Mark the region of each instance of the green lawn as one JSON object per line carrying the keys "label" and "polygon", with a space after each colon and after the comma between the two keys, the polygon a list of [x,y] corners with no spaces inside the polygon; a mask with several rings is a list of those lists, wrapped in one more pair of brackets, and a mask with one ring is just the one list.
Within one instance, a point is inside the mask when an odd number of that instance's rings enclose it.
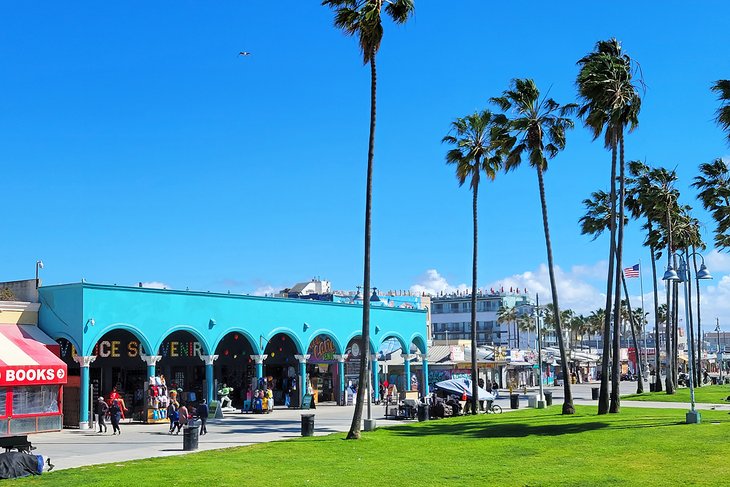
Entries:
{"label": "green lawn", "polygon": [[365,434],[361,441],[345,441],[342,434],[277,442],[246,447],[53,472],[38,477],[20,480],[16,485],[83,486],[209,485],[216,486],[250,485],[271,487],[308,485],[346,487],[372,485],[405,486],[482,485],[486,486],[557,485],[717,485],[730,477],[725,447],[730,431],[730,415],[719,411],[703,411],[703,424],[683,425],[685,410],[625,408],[621,414],[597,416],[594,407],[578,407],[576,416],[561,416],[559,406],[544,410],[523,410],[503,414],[456,418],[385,428]]}
{"label": "green lawn", "polygon": [[[730,395],[730,385],[706,385],[695,389],[695,399],[696,403],[726,404],[729,402],[724,400]],[[675,394],[669,395],[665,392],[637,394],[622,396],[623,399],[635,401],[650,401],[673,402],[683,402],[690,403],[689,388],[683,387],[678,389]]]}

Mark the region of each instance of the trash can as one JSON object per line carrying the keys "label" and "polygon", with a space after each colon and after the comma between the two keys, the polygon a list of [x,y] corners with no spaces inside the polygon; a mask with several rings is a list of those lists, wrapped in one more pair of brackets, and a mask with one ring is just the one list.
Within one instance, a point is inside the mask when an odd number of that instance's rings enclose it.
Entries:
{"label": "trash can", "polygon": [[185,426],[183,429],[183,451],[190,451],[197,450],[198,448],[199,432],[198,427],[194,426]]}
{"label": "trash can", "polygon": [[599,388],[595,387],[591,388],[591,396],[592,400],[598,400],[599,398]]}
{"label": "trash can", "polygon": [[510,397],[510,408],[513,409],[519,409],[519,394],[511,394]]}
{"label": "trash can", "polygon": [[655,382],[650,382],[649,387],[650,392],[656,392],[656,386]]}
{"label": "trash can", "polygon": [[314,432],[314,422],[315,414],[301,414],[301,436],[307,437],[308,436],[313,436]]}
{"label": "trash can", "polygon": [[551,406],[552,404],[552,391],[544,391],[545,400],[546,406]]}
{"label": "trash can", "polygon": [[420,403],[418,406],[417,411],[417,418],[419,422],[421,422],[429,420],[429,414],[428,405],[424,403]]}

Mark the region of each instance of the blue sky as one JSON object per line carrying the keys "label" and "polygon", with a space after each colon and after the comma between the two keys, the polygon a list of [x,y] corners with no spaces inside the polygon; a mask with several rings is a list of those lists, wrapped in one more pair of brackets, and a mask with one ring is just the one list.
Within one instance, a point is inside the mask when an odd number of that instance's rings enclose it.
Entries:
{"label": "blue sky", "polygon": [[[32,278],[35,259],[43,259],[45,283],[80,281],[125,284],[160,282],[173,287],[250,293],[279,288],[316,276],[331,280],[335,289],[351,289],[362,280],[362,237],[369,100],[369,70],[363,66],[356,42],[332,27],[332,13],[317,2],[283,2],[133,2],[115,3],[0,2],[0,64],[3,68],[0,102],[0,157],[3,197],[0,279]],[[689,185],[699,163],[730,152],[712,118],[718,104],[708,88],[713,80],[730,77],[726,32],[730,5],[715,1],[712,8],[680,2],[643,2],[632,5],[629,18],[579,1],[548,7],[537,1],[517,12],[511,4],[475,1],[416,2],[417,16],[403,28],[388,24],[378,60],[379,90],[374,192],[372,283],[382,289],[449,289],[471,280],[471,198],[467,187],[459,188],[440,141],[454,118],[486,107],[488,97],[499,95],[513,77],[532,77],[560,103],[575,101],[576,60],[591,50],[597,40],[615,36],[640,64],[647,87],[639,128],[626,139],[627,158],[678,168],[683,202],[699,206]],[[599,303],[608,242],[580,237],[577,225],[585,196],[608,185],[609,155],[579,124],[568,136],[567,150],[552,161],[546,179],[553,243],[567,305],[586,310]],[[527,166],[480,188],[480,286],[506,283],[543,290],[545,254],[536,176]],[[730,293],[730,260],[713,252],[716,279],[708,293],[708,306],[730,315]],[[626,264],[649,260],[635,223],[627,231]],[[708,241],[712,225],[704,211],[696,215],[707,224]]]}

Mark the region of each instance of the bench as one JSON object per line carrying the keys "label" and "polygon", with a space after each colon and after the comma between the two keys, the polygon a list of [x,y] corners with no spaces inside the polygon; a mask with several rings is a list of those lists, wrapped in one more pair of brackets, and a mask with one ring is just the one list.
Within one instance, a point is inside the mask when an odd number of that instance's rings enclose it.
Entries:
{"label": "bench", "polygon": [[36,448],[28,441],[26,434],[21,436],[8,436],[0,437],[0,448],[5,448],[5,452],[9,452],[13,450],[17,450],[19,452],[29,453]]}

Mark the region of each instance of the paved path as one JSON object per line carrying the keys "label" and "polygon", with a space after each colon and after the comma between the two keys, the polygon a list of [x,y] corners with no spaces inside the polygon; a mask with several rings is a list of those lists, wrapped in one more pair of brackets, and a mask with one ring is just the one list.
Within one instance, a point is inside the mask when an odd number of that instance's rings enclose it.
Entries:
{"label": "paved path", "polygon": [[[92,431],[64,430],[60,432],[32,435],[31,440],[37,448],[36,452],[52,459],[57,468],[62,469],[96,464],[120,462],[129,460],[176,455],[187,453],[182,451],[182,434],[173,437],[167,433],[169,427],[167,423],[150,425],[133,423],[121,425],[123,435],[111,436],[111,424],[107,434],[100,435]],[[233,413],[221,420],[208,421],[208,434],[199,438],[199,450],[207,450],[248,445],[300,437],[300,410],[278,409],[271,414],[261,415]],[[354,408],[320,404],[317,409],[308,411],[315,414],[315,435],[322,435],[349,430]],[[596,383],[573,385],[574,404],[587,405],[596,405],[597,401],[591,400],[591,388],[598,387]],[[665,408],[689,409],[689,405],[685,403],[622,401],[622,407]],[[378,421],[378,427],[399,424],[404,422],[383,419],[384,407],[374,405],[372,409],[373,415]],[[509,412],[509,394],[502,390],[497,402],[505,412]],[[562,403],[562,387],[544,388],[553,392],[554,406]],[[730,404],[713,405],[699,403],[696,408],[730,410]],[[636,383],[626,382],[622,384],[622,393],[635,392]],[[527,396],[520,390],[520,408],[527,407]],[[527,394],[537,394],[536,390],[529,390]]]}

